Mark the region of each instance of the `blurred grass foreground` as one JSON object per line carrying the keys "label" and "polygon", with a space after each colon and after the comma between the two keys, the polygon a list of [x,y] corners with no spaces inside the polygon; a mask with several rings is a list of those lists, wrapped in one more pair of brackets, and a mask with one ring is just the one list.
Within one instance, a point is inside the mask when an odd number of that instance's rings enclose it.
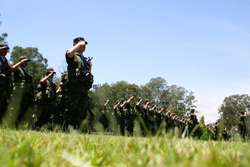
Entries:
{"label": "blurred grass foreground", "polygon": [[183,167],[187,166],[198,167],[205,166],[209,167],[216,166],[225,166],[227,167],[234,166],[245,167],[250,166],[250,146],[247,142],[235,141],[228,142],[220,141],[203,141],[191,139],[182,139],[168,136],[154,137],[123,137],[103,135],[92,135],[80,134],[76,132],[66,133],[45,132],[23,131],[19,131],[4,129],[0,129],[0,167],[21,167],[25,166],[34,167],[42,166],[77,167],[102,166],[131,166],[135,167],[140,166],[178,166]]}

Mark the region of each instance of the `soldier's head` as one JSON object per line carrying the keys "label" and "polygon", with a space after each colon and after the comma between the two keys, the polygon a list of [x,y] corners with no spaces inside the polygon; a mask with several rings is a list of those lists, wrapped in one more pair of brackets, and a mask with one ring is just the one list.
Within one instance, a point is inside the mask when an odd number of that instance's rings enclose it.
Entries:
{"label": "soldier's head", "polygon": [[0,55],[5,56],[6,56],[9,51],[9,47],[7,43],[3,42],[1,43],[0,44]]}
{"label": "soldier's head", "polygon": [[86,47],[86,45],[89,43],[82,37],[78,37],[74,39],[73,40],[73,46],[74,46],[80,42],[84,42],[85,44],[83,48],[80,48],[79,52],[81,52],[81,53],[85,51]]}
{"label": "soldier's head", "polygon": [[53,79],[55,73],[56,75],[56,73],[53,68],[48,68],[46,72],[46,75],[48,75],[52,73],[53,73],[52,77],[51,77],[47,80],[52,81]]}
{"label": "soldier's head", "polygon": [[53,72],[55,72],[53,68],[48,68],[46,72],[46,75],[48,75]]}
{"label": "soldier's head", "polygon": [[30,60],[26,58],[28,57],[25,56],[22,56],[18,59],[18,63],[19,62],[25,59],[26,59],[29,60],[25,62],[20,66],[25,67],[26,67],[29,61],[30,63]]}
{"label": "soldier's head", "polygon": [[195,114],[195,109],[191,109],[190,113],[193,114]]}

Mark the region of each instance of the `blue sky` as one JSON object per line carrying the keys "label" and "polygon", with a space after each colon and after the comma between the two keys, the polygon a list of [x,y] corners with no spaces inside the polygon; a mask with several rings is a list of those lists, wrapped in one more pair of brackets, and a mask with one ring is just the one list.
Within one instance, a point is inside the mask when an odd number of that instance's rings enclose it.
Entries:
{"label": "blue sky", "polygon": [[205,115],[207,122],[215,121],[217,117],[217,111],[224,97],[236,93],[250,93],[250,24],[249,20],[250,12],[250,1],[244,0],[195,0],[191,1],[157,0],[153,1],[139,0],[108,0],[104,1],[93,0],[89,1],[79,0],[65,1],[53,0],[22,0],[1,0],[0,13],[0,19],[3,23],[0,27],[0,31],[9,33],[8,41],[11,47],[16,45],[38,47],[40,52],[49,60],[49,65],[53,67],[59,72],[66,68],[64,57],[65,51],[72,43],[72,39],[77,36],[83,36],[88,40],[89,44],[85,55],[93,58],[94,67],[95,83],[114,82],[121,80],[141,84],[148,82],[150,78],[160,76],[166,79],[169,84],[177,84],[195,92],[198,102],[199,115]]}

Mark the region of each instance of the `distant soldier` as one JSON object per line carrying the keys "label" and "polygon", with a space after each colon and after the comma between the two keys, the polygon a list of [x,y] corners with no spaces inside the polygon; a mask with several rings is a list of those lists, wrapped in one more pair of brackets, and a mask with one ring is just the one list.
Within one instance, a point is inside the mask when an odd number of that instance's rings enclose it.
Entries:
{"label": "distant soldier", "polygon": [[192,125],[190,126],[194,127],[199,124],[197,117],[195,113],[195,111],[196,110],[192,109],[190,115],[190,120]]}
{"label": "distant soldier", "polygon": [[200,133],[200,129],[201,130],[198,126],[199,123],[197,117],[195,113],[195,109],[191,109],[190,116],[189,121],[190,119],[189,128],[189,132],[191,132],[191,135],[197,137],[199,137]]}
{"label": "distant soldier", "polygon": [[118,104],[118,117],[120,130],[120,134],[124,136],[125,135],[126,121],[126,113],[125,113],[126,111],[123,107],[126,102],[124,99],[119,106]]}
{"label": "distant soldier", "polygon": [[[13,96],[14,96],[12,100],[14,100],[20,102],[17,107],[17,116],[15,124],[16,128],[18,128],[19,123],[22,121],[29,108],[31,108],[34,102],[34,89],[33,78],[27,72],[25,68],[30,60],[25,57],[26,56],[22,56],[19,58],[19,62],[23,62],[20,66],[15,69],[13,75]],[[17,96],[19,97],[15,97],[15,95]]]}
{"label": "distant soldier", "polygon": [[108,112],[107,106],[109,102],[109,100],[107,100],[103,106],[103,107],[100,114],[99,119],[98,119],[101,124],[102,124],[103,128],[103,129],[105,132],[109,132],[110,130],[110,120],[109,120],[110,118],[108,116],[109,113]]}
{"label": "distant soldier", "polygon": [[67,103],[68,100],[66,94],[67,96],[67,87],[68,77],[67,73],[63,73],[61,76],[61,80],[58,88],[56,92],[57,96],[57,104],[58,114],[56,120],[57,118],[57,124],[61,125],[62,127],[63,123],[63,115],[66,109],[67,110],[68,110]]}
{"label": "distant soldier", "polygon": [[134,98],[134,96],[131,96],[128,100],[124,101],[124,102],[121,106],[123,110],[122,110],[124,114],[124,119],[123,117],[125,125],[125,130],[127,130],[129,136],[133,136],[134,129],[134,125],[136,116],[134,110],[132,106],[132,101]]}
{"label": "distant soldier", "polygon": [[133,105],[132,107],[133,101],[135,98],[136,97],[132,96],[127,100],[127,104],[125,108],[127,109],[127,115],[126,128],[128,132],[129,137],[130,136],[133,136],[135,123],[136,118],[136,114]]}
{"label": "distant soldier", "polygon": [[9,96],[10,98],[11,84],[11,67],[10,67],[7,59],[6,56],[9,50],[9,46],[5,43],[1,43],[0,46],[0,123],[2,123],[3,116],[4,116],[6,111],[7,111]]}
{"label": "distant soldier", "polygon": [[214,126],[214,136],[213,136],[215,140],[218,140],[219,138],[219,123],[217,120]]}
{"label": "distant soldier", "polygon": [[41,128],[44,125],[48,123],[53,123],[54,119],[55,116],[58,111],[56,109],[56,91],[57,89],[55,84],[53,81],[53,76],[54,76],[56,72],[52,68],[48,68],[46,74],[40,81],[38,88],[39,93],[37,95],[39,100],[38,101],[38,112],[37,119],[38,119],[35,124],[36,129],[37,128]]}
{"label": "distant soldier", "polygon": [[231,136],[228,132],[227,128],[224,128],[223,133],[222,131],[222,135],[223,139],[227,141],[228,140],[232,137]]}
{"label": "distant soldier", "polygon": [[67,103],[68,110],[65,111],[64,116],[64,125],[66,130],[70,125],[75,129],[80,129],[81,123],[87,116],[89,114],[91,118],[90,121],[92,121],[93,115],[90,109],[90,103],[88,93],[89,89],[92,87],[93,81],[93,76],[91,73],[92,64],[91,63],[91,59],[84,56],[83,54],[86,48],[87,42],[84,38],[78,37],[73,40],[73,46],[67,50],[66,55],[66,61],[68,65],[67,67],[68,77],[68,91],[67,95],[69,100]]}
{"label": "distant soldier", "polygon": [[10,96],[12,92],[13,88],[13,84],[11,75],[13,71],[15,71],[20,67],[21,67],[26,64],[29,60],[25,58],[21,60],[13,65],[9,65],[8,61],[6,57],[7,54],[9,50],[9,46],[5,43],[0,43],[0,123],[2,123],[3,116],[4,116],[9,104]]}
{"label": "distant soldier", "polygon": [[[113,115],[115,124],[114,125],[113,130],[115,134],[118,134],[120,129],[121,123],[121,114],[119,108],[119,106],[124,102],[121,100],[117,100],[114,105],[113,108]],[[118,129],[119,127],[119,131]]]}
{"label": "distant soldier", "polygon": [[246,111],[242,111],[241,113],[240,111],[240,117],[239,128],[240,134],[243,139],[246,139],[246,134],[247,130],[246,121],[247,114]]}

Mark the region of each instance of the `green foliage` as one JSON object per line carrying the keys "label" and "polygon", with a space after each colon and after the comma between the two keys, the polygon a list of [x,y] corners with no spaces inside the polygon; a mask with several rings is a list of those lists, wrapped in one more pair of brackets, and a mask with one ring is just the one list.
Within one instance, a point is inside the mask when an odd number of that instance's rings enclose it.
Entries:
{"label": "green foliage", "polygon": [[18,60],[21,56],[25,56],[32,61],[27,65],[27,71],[30,75],[34,77],[34,80],[37,84],[42,77],[45,73],[48,66],[48,60],[45,58],[43,56],[38,50],[37,48],[27,47],[28,48],[23,48],[19,46],[15,46],[12,51],[10,59],[13,63],[17,62]]}
{"label": "green foliage", "polygon": [[93,104],[96,108],[100,108],[104,104],[107,99],[109,99],[111,104],[114,104],[115,101],[119,99],[127,99],[132,95],[137,97],[141,97],[145,99],[153,102],[159,106],[166,107],[166,109],[179,114],[182,115],[186,114],[194,105],[196,101],[192,91],[191,93],[184,88],[176,85],[172,85],[168,86],[166,80],[160,77],[156,77],[158,78],[153,78],[147,83],[145,85],[139,86],[135,84],[131,84],[124,81],[120,81],[110,85],[106,83],[102,85],[97,85],[91,94],[93,100]]}
{"label": "green foliage", "polygon": [[247,110],[250,105],[250,96],[245,94],[241,95],[233,95],[225,98],[219,110],[219,114],[220,114],[221,118],[220,120],[225,127],[230,130],[231,129],[238,126],[239,122],[239,116],[240,112],[245,111]]}
{"label": "green foliage", "polygon": [[97,135],[84,135],[73,132],[68,134],[58,133],[44,133],[28,131],[12,131],[0,129],[0,154],[1,152],[0,161],[1,166],[19,167],[20,166],[30,166],[34,167],[43,166],[77,167],[84,166],[131,166],[135,167],[144,166],[196,167],[205,167],[218,166],[222,167],[243,166],[250,166],[250,147],[248,143],[243,143],[239,141],[233,142],[224,142],[202,141],[187,139],[168,138],[167,136],[146,138],[136,137],[120,137]]}
{"label": "green foliage", "polygon": [[6,41],[6,39],[8,36],[8,34],[6,33],[2,33],[0,36],[0,42]]}
{"label": "green foliage", "polygon": [[[0,42],[6,41],[6,39],[8,36],[8,34],[6,33],[1,33],[0,36]],[[0,27],[2,23],[0,20]],[[0,15],[1,17],[1,12]]]}

